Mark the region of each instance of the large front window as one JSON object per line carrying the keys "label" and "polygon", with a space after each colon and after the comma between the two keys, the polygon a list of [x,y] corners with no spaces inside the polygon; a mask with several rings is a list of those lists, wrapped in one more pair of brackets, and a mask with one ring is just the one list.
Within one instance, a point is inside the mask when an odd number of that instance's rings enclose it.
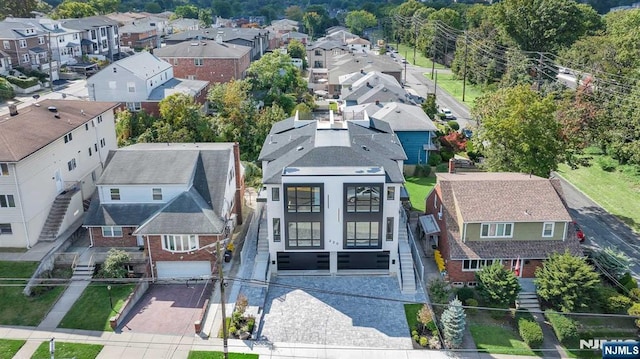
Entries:
{"label": "large front window", "polygon": [[198,249],[199,248],[198,237],[195,235],[163,235],[162,246],[163,249],[168,251],[175,252],[186,252]]}
{"label": "large front window", "polygon": [[321,222],[288,222],[288,247],[321,247]]}
{"label": "large front window", "polygon": [[102,227],[102,233],[103,237],[122,237],[123,235],[122,227],[115,226],[112,226],[108,227]]}
{"label": "large front window", "polygon": [[318,186],[291,186],[287,188],[287,212],[292,213],[317,213],[321,212],[321,188]]}
{"label": "large front window", "polygon": [[361,213],[380,212],[380,200],[381,186],[375,185],[362,185],[360,186],[347,186],[346,188],[347,212],[357,212]]}
{"label": "large front window", "polygon": [[463,260],[463,266],[462,270],[465,271],[478,271],[482,269],[483,267],[492,265],[494,261],[502,263],[502,261],[497,259],[493,260],[494,259],[479,259],[477,260]]}
{"label": "large front window", "polygon": [[380,239],[379,222],[347,222],[346,225],[347,230],[346,241],[346,248],[364,248],[379,247],[380,243]]}
{"label": "large front window", "polygon": [[481,238],[503,238],[512,237],[513,223],[483,223],[481,229]]}

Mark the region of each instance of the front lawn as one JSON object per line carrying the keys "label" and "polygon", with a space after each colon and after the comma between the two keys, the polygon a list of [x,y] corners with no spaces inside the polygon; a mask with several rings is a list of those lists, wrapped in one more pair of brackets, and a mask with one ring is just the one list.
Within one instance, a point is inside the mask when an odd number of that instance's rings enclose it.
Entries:
{"label": "front lawn", "polygon": [[631,166],[618,166],[617,170],[610,172],[604,171],[596,162],[600,156],[592,156],[595,158],[591,161],[591,166],[586,167],[582,166],[572,170],[567,164],[560,164],[557,172],[600,205],[608,212],[614,215],[624,222],[637,232],[640,232],[640,176],[634,175]]}
{"label": "front lawn", "polygon": [[[92,359],[96,358],[102,349],[104,345],[94,344],[86,344],[62,342],[55,342],[55,357],[58,358]],[[52,356],[49,351],[49,342],[47,341],[40,345],[30,359],[50,359]]]}
{"label": "front lawn", "polygon": [[[211,351],[190,351],[187,359],[223,359],[224,357],[223,352]],[[256,354],[232,353],[228,353],[228,359],[258,359],[260,355]]]}
{"label": "front lawn", "polygon": [[[571,316],[577,322],[580,339],[586,340],[593,339],[630,339],[637,340],[637,329],[632,318],[614,317],[580,316]],[[577,340],[573,342],[566,343],[565,348],[568,355],[573,358],[601,358],[602,354],[601,350],[596,350],[580,349],[580,342]]]}
{"label": "front lawn", "polygon": [[534,356],[535,354],[519,337],[513,328],[490,324],[470,324],[469,327],[478,350],[493,354],[525,355]]}
{"label": "front lawn", "polygon": [[407,322],[410,331],[415,330],[417,329],[418,325],[417,315],[420,310],[423,306],[423,304],[404,304],[404,308]]}
{"label": "front lawn", "polygon": [[426,208],[426,198],[429,193],[436,183],[436,178],[432,176],[427,177],[406,177],[405,188],[409,193],[411,204],[413,208],[420,211],[424,213]]}
{"label": "front lawn", "polygon": [[0,339],[0,358],[13,358],[15,355],[25,343],[27,341],[23,340]]}
{"label": "front lawn", "polygon": [[61,328],[92,330],[103,331],[113,331],[109,323],[110,318],[116,314],[122,307],[126,299],[133,290],[134,284],[111,284],[111,295],[113,306],[112,310],[109,297],[109,291],[106,284],[102,283],[92,282],[85,290],[82,295],[76,302],[73,307],[65,316],[59,326]]}
{"label": "front lawn", "polygon": [[22,293],[24,287],[38,266],[38,262],[12,262],[6,261],[0,263],[0,272],[3,278],[11,278],[16,280],[4,279],[0,281],[0,311],[0,325],[37,326],[49,311],[64,289],[64,285],[49,287],[34,288],[34,295],[27,297]]}
{"label": "front lawn", "polygon": [[[462,102],[463,87],[463,83],[461,79],[457,79],[451,72],[445,73],[439,73],[437,75],[437,84],[438,88],[437,91],[443,89],[459,101]],[[471,84],[467,82],[466,87],[464,87],[465,98],[464,102],[470,107],[474,106],[475,99],[483,94],[482,88],[479,86]]]}

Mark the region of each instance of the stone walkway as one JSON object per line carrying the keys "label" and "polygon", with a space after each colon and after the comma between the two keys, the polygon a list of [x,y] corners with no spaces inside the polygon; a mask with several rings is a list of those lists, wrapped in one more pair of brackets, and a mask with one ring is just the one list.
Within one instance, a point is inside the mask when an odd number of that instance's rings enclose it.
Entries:
{"label": "stone walkway", "polygon": [[323,276],[319,277],[291,276],[280,276],[272,279],[269,287],[265,309],[264,321],[260,337],[270,341],[281,341],[312,344],[357,346],[373,348],[386,348],[409,349],[413,348],[403,306],[404,302],[423,302],[427,299],[419,292],[414,295],[402,295],[396,278],[388,276]]}

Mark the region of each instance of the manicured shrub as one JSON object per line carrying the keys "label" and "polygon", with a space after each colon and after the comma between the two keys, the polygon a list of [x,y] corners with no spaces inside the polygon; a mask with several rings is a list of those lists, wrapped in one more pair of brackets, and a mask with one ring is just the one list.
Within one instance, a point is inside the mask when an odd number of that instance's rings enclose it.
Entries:
{"label": "manicured shrub", "polygon": [[447,124],[452,130],[457,131],[460,129],[460,126],[457,121],[453,120],[451,120],[447,122]]}
{"label": "manicured shrub", "polygon": [[23,78],[25,79],[12,76],[7,76],[6,79],[11,83],[21,88],[25,89],[36,85],[39,83],[39,79],[35,77]]}
{"label": "manicured shrub", "polygon": [[14,97],[14,93],[13,89],[8,81],[4,78],[0,77],[0,101],[10,99]]}
{"label": "manicured shrub", "polygon": [[428,177],[431,172],[431,166],[429,165],[416,165],[414,172],[414,176],[417,177]]}
{"label": "manicured shrub", "polygon": [[[640,303],[634,303],[632,307],[628,309],[627,313],[632,316],[640,317]],[[636,319],[635,322],[636,326],[640,329],[640,319]]]}
{"label": "manicured shrub", "polygon": [[626,272],[619,280],[622,285],[629,291],[635,288],[638,288],[638,284],[636,280],[633,278],[629,272]]}
{"label": "manicured shrub", "polygon": [[428,345],[428,338],[424,336],[422,336],[421,338],[420,336],[419,342],[420,346],[425,347]]}
{"label": "manicured shrub", "polygon": [[466,286],[461,288],[457,289],[456,294],[459,300],[463,302],[464,303],[466,303],[468,299],[476,297],[475,296],[475,290],[472,288]]}
{"label": "manicured shrub", "polygon": [[429,348],[432,349],[438,350],[442,348],[441,343],[437,334],[429,338]]}
{"label": "manicured shrub", "polygon": [[611,172],[615,170],[618,164],[618,162],[612,158],[603,156],[603,157],[598,158],[597,162],[601,169],[608,172]]}
{"label": "manicured shrub", "polygon": [[411,335],[413,336],[411,337],[418,336],[418,331],[416,330],[412,330]]}
{"label": "manicured shrub", "polygon": [[449,171],[448,170],[448,164],[444,163],[441,163],[436,166],[436,172],[440,172],[440,173]]}
{"label": "manicured shrub", "polygon": [[626,313],[628,309],[632,306],[633,302],[629,297],[622,295],[610,296],[607,300],[606,307],[608,313]]}
{"label": "manicured shrub", "polygon": [[640,288],[634,288],[629,291],[629,294],[628,294],[631,299],[636,302],[640,302]]}
{"label": "manicured shrub", "polygon": [[542,329],[536,321],[528,319],[521,317],[517,322],[519,334],[523,341],[531,348],[538,348],[542,345],[543,339],[543,334]]}
{"label": "manicured shrub", "polygon": [[454,158],[454,152],[448,149],[444,149],[440,151],[440,153],[443,162],[447,162],[447,164],[450,159]]}
{"label": "manicured shrub", "polygon": [[545,315],[548,320],[553,328],[556,335],[559,341],[564,344],[578,339],[578,335],[576,323],[571,319],[557,312],[550,310],[545,311]]}
{"label": "manicured shrub", "polygon": [[417,335],[413,335],[412,338],[416,343],[419,343],[420,337],[416,334]]}
{"label": "manicured shrub", "polygon": [[441,155],[436,153],[433,153],[429,155],[428,161],[428,165],[431,166],[436,166],[442,163],[442,159]]}
{"label": "manicured shrub", "polygon": [[475,308],[469,308],[470,307],[476,307],[479,305],[478,300],[477,300],[474,298],[469,298],[464,302],[466,306],[468,306],[469,307],[464,309],[470,314],[475,314],[477,313],[477,309]]}

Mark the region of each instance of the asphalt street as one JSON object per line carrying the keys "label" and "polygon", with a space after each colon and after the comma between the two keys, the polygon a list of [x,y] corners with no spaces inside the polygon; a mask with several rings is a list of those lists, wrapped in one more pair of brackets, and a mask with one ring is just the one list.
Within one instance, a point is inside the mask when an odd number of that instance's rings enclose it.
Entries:
{"label": "asphalt street", "polygon": [[624,223],[621,220],[607,212],[600,206],[572,185],[563,179],[556,173],[552,173],[552,175],[561,179],[562,188],[569,211],[572,217],[581,227],[586,237],[584,244],[584,248],[589,248],[600,249],[609,246],[613,247],[627,254],[631,259],[631,271],[633,276],[640,281],[640,264],[637,262],[640,257],[640,235],[634,232]]}

